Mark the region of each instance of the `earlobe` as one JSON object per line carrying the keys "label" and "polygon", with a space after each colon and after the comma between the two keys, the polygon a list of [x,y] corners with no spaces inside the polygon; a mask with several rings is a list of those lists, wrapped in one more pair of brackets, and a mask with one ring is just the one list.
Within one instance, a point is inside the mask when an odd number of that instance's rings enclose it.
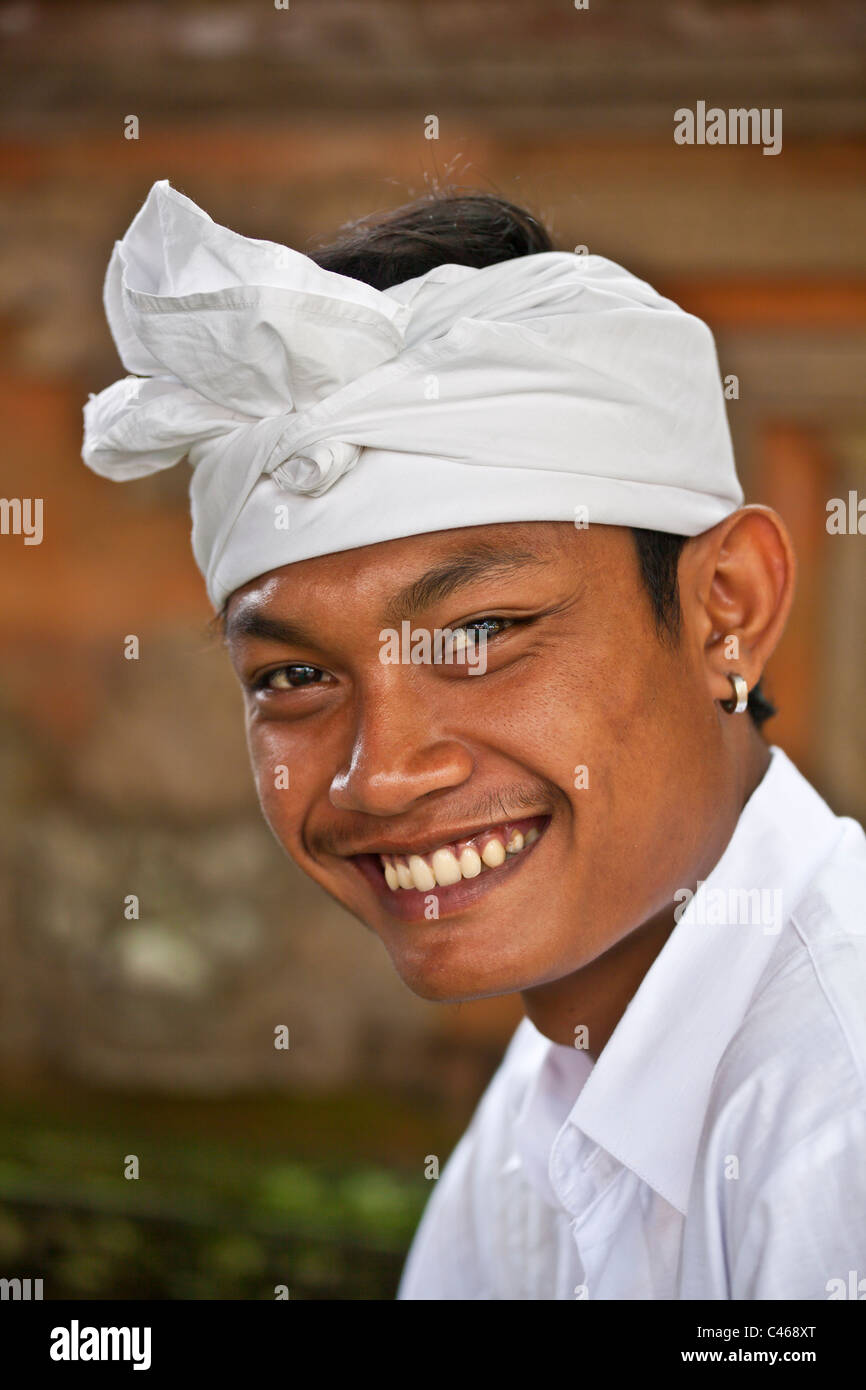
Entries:
{"label": "earlobe", "polygon": [[792,604],[795,578],[795,558],[789,534],[783,521],[772,509],[754,504],[740,509],[697,540],[694,557],[696,586],[695,591],[707,676],[712,696],[728,713],[741,712],[748,692],[754,688],[781,636]]}

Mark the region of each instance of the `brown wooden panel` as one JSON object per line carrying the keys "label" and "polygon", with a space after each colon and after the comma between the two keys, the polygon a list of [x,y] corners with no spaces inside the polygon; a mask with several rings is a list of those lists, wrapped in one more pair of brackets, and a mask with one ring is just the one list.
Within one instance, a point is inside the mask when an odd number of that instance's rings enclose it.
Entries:
{"label": "brown wooden panel", "polygon": [[791,533],[798,560],[797,586],[793,610],[779,648],[768,665],[765,682],[768,694],[779,704],[779,715],[766,727],[770,741],[781,745],[806,774],[815,778],[819,773],[815,731],[819,714],[823,675],[822,614],[826,596],[827,535],[826,528],[826,501],[832,494],[833,459],[821,433],[784,422],[767,422],[759,432],[754,497],[779,511]]}
{"label": "brown wooden panel", "polygon": [[811,281],[801,278],[776,280],[763,278],[687,280],[658,284],[659,290],[690,312],[708,321],[716,328],[780,329],[863,328],[866,324],[866,281],[857,279],[818,279]]}

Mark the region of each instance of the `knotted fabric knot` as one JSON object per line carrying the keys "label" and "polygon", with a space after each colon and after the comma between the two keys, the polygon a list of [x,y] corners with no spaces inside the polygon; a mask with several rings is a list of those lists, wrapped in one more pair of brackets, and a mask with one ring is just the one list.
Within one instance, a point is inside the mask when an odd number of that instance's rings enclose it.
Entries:
{"label": "knotted fabric knot", "polygon": [[286,490],[311,496],[320,496],[357,463],[361,453],[361,447],[341,440],[325,440],[308,446],[269,469],[275,482]]}

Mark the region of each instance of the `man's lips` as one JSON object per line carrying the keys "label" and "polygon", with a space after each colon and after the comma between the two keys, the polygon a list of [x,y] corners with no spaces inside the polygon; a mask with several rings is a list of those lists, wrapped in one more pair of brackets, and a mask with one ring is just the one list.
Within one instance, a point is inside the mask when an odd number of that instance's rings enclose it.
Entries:
{"label": "man's lips", "polygon": [[489,822],[473,828],[462,827],[455,829],[434,830],[411,838],[384,837],[343,852],[345,858],[355,858],[363,855],[392,856],[428,855],[445,845],[474,840],[489,836],[506,828],[517,828],[524,831],[531,827],[541,828],[549,819],[548,815],[540,814],[535,816],[522,818],[514,817],[496,822]]}
{"label": "man's lips", "polygon": [[[462,832],[444,844],[458,847],[469,842],[483,847],[495,840],[501,845],[504,839],[515,845],[515,832],[524,845],[521,849],[488,856],[492,864],[481,862],[479,869],[453,883],[443,884],[431,882],[429,887],[393,887],[387,880],[381,852],[365,852],[348,857],[375,891],[388,913],[404,920],[420,920],[430,916],[429,906],[431,895],[436,899],[437,915],[452,914],[469,906],[497,884],[511,879],[520,864],[532,855],[550,822],[550,815],[510,820],[472,832]],[[428,848],[425,861],[439,867],[442,861],[437,859],[437,851],[443,849],[443,836],[428,837],[425,843],[432,848],[432,856]],[[416,851],[406,858],[406,841],[400,843],[404,855],[386,852],[386,861],[406,864],[408,857],[417,874]],[[389,876],[394,883],[393,870]]]}

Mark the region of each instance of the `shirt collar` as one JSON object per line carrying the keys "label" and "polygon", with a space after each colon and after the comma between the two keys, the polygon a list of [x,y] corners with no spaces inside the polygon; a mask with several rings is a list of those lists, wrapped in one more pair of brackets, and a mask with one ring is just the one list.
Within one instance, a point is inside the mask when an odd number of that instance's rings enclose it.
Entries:
{"label": "shirt collar", "polygon": [[802,889],[840,831],[839,820],[779,748],[772,747],[769,769],[745,806],[725,852],[691,903],[695,921],[685,912],[651,966],[595,1064],[568,1116],[567,1121],[639,1176],[682,1214],[686,1212],[692,1173],[716,1067],[747,1010],[759,978],[780,940],[779,931],[758,924],[728,925],[705,920],[714,889],[781,889],[782,921],[787,922]]}

